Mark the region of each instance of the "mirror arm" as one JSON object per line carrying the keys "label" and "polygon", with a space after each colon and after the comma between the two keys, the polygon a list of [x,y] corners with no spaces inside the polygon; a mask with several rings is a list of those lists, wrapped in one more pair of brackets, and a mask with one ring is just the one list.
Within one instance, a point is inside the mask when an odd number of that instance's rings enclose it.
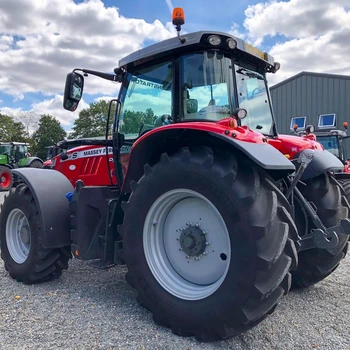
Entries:
{"label": "mirror arm", "polygon": [[105,73],[91,70],[85,69],[74,69],[73,72],[77,71],[81,71],[86,74],[89,74],[97,76],[107,80],[113,81],[120,82],[119,78],[117,75],[113,74]]}

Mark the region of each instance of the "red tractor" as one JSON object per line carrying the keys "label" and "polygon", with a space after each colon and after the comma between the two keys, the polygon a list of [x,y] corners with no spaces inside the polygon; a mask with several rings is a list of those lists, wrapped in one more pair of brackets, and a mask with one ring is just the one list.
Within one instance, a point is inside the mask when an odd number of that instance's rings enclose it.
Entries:
{"label": "red tractor", "polygon": [[[85,186],[82,174],[75,187],[61,172],[38,169],[15,169],[16,187],[12,188],[2,207],[0,221],[1,256],[11,277],[26,284],[31,284],[58,278],[67,267],[71,255],[82,260],[99,260],[105,265],[126,264],[128,283],[137,290],[139,303],[150,311],[158,324],[169,327],[177,335],[194,337],[204,341],[227,338],[244,332],[260,323],[273,312],[281,299],[290,289],[292,282],[301,287],[309,287],[324,279],[335,270],[346,253],[350,232],[349,205],[342,187],[336,180],[335,173],[343,170],[343,163],[315,141],[277,133],[266,77],[266,73],[275,73],[280,67],[271,56],[226,33],[201,31],[180,36],[180,28],[184,21],[183,10],[176,8],[172,17],[178,36],[139,50],[122,59],[112,74],[77,68],[67,75],[63,104],[65,109],[75,111],[83,93],[84,79],[90,74],[121,85],[119,97],[110,102],[110,110],[114,105],[112,139],[63,141],[58,145],[63,148],[92,144],[114,160],[107,163],[110,170],[114,169],[116,181],[105,185]],[[151,125],[143,112],[151,106],[157,119]],[[82,149],[75,154],[85,156]]]}
{"label": "red tractor", "polygon": [[[88,143],[94,142],[100,140],[100,136],[95,138],[87,138],[60,142],[59,144],[66,144],[71,145],[64,149],[63,149],[57,145],[48,147],[48,153],[51,158],[44,162],[44,168],[58,171],[65,175],[75,188],[77,180],[82,180],[85,186],[106,186],[117,185],[114,168],[113,150],[110,146],[107,152],[105,147],[103,147],[89,144],[84,146],[84,140],[89,140]],[[124,170],[126,169],[127,161],[123,161],[123,158],[127,157],[130,152],[130,148],[124,147],[121,151],[121,160],[124,165]],[[79,146],[73,146],[74,143],[79,144]],[[110,162],[112,166],[109,165]]]}

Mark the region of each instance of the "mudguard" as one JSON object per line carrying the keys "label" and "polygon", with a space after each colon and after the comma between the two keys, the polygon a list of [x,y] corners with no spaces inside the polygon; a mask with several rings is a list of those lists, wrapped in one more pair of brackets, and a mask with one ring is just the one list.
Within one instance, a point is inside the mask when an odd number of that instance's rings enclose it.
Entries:
{"label": "mudguard", "polygon": [[237,140],[218,133],[192,129],[175,128],[155,132],[145,136],[142,140],[134,145],[131,152],[129,166],[123,184],[121,193],[130,193],[131,189],[130,185],[131,181],[138,181],[144,173],[144,163],[152,164],[159,159],[162,153],[168,151],[173,151],[181,147],[185,147],[200,142],[205,145],[210,145],[230,148],[235,152],[239,152],[244,154],[259,166],[267,171],[275,178],[281,178],[295,171],[295,165],[275,148],[267,143],[251,143]]}
{"label": "mudguard", "polygon": [[[302,181],[310,179],[328,171],[334,171],[335,173],[343,171],[344,165],[338,158],[328,151],[326,150],[320,151],[322,150],[314,150],[314,155],[312,160],[305,170],[301,178]],[[297,154],[295,158],[298,158],[299,154]]]}
{"label": "mudguard", "polygon": [[28,157],[24,163],[19,166],[23,167],[21,166],[25,167],[29,167],[29,166],[34,160],[38,160],[42,163],[43,163],[41,159],[37,157]]}
{"label": "mudguard", "polygon": [[70,213],[69,204],[65,194],[75,191],[73,186],[65,176],[59,172],[55,171],[50,172],[49,177],[47,170],[35,168],[24,168],[11,170],[14,175],[28,186],[34,198],[37,205],[41,221],[42,229],[44,231],[42,245],[46,248],[56,248],[70,245],[71,241],[70,236]]}
{"label": "mudguard", "polygon": [[219,134],[214,133],[210,133],[212,136],[217,137],[230,144],[245,154],[249,158],[254,161],[257,165],[266,170],[274,170],[295,171],[295,167],[293,163],[286,158],[282,153],[268,143],[254,143],[236,140]]}

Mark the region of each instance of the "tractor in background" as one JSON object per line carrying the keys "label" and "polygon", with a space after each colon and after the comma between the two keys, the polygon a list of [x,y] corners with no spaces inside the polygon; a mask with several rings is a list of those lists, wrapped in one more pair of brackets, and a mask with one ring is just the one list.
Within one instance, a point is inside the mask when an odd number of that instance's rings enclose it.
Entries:
{"label": "tractor in background", "polygon": [[[116,180],[114,167],[107,164],[114,163],[112,147],[107,148],[94,145],[91,145],[92,140],[102,140],[106,138],[102,137],[92,137],[90,138],[83,138],[76,140],[68,140],[59,142],[57,145],[47,147],[48,160],[44,162],[44,168],[58,171],[65,175],[75,188],[77,180],[82,180],[86,186],[112,186],[117,184]],[[127,162],[126,158],[131,150],[128,147],[124,146],[120,153],[122,165],[124,163],[123,171],[126,171]],[[89,143],[84,145],[85,139]]]}
{"label": "tractor in background", "polygon": [[[63,105],[66,110],[75,111],[82,97],[86,76],[93,75],[121,85],[118,99],[111,100],[105,140],[64,140],[57,145],[63,149],[83,147],[59,156],[69,167],[74,166],[73,157],[83,162],[91,152],[106,156],[107,177],[114,170],[115,180],[103,185],[87,186],[81,175],[74,185],[61,172],[38,169],[15,169],[16,183],[2,205],[0,219],[1,256],[11,277],[27,285],[59,278],[72,257],[83,260],[99,260],[102,265],[125,264],[127,268],[126,280],[138,293],[137,302],[151,312],[156,323],[171,328],[172,332],[181,336],[195,336],[198,340],[209,341],[231,337],[253,328],[274,311],[284,295],[289,292],[292,282],[305,289],[323,280],[337,268],[346,254],[350,234],[349,205],[342,187],[333,175],[343,170],[343,163],[314,140],[277,133],[266,75],[277,72],[280,66],[270,55],[227,33],[202,31],[180,35],[185,15],[180,7],[173,10],[173,22],[177,30],[177,36],[137,51],[121,59],[113,74],[78,68],[67,74]],[[144,118],[142,111],[153,106],[157,118],[153,124]]]}
{"label": "tractor in background", "polygon": [[21,142],[0,142],[0,191],[8,191],[13,183],[13,179],[11,169],[27,167],[42,168],[43,166],[43,162],[40,158],[36,157],[32,157],[28,151],[28,144]]}
{"label": "tractor in background", "polygon": [[297,131],[298,125],[296,124],[293,126],[294,132],[297,135],[307,139],[316,140],[328,151],[337,157],[344,165],[342,172],[338,172],[334,175],[338,182],[342,185],[347,198],[350,203],[350,184],[347,182],[350,177],[350,159],[348,159],[346,151],[346,147],[344,145],[345,140],[349,139],[350,135],[347,135],[348,124],[345,120],[343,123],[344,130],[335,129],[327,130],[315,130],[315,126],[311,125],[306,126],[305,130]]}

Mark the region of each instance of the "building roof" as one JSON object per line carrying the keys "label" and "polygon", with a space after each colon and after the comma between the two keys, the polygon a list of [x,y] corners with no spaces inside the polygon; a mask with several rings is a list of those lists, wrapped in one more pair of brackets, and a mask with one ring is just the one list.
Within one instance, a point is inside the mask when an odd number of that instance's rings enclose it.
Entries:
{"label": "building roof", "polygon": [[307,76],[322,77],[326,78],[345,79],[350,80],[350,75],[339,75],[335,74],[323,73],[311,72],[303,71],[299,73],[276,84],[270,87],[270,90],[272,90],[281,86],[293,80],[297,79],[302,76]]}

